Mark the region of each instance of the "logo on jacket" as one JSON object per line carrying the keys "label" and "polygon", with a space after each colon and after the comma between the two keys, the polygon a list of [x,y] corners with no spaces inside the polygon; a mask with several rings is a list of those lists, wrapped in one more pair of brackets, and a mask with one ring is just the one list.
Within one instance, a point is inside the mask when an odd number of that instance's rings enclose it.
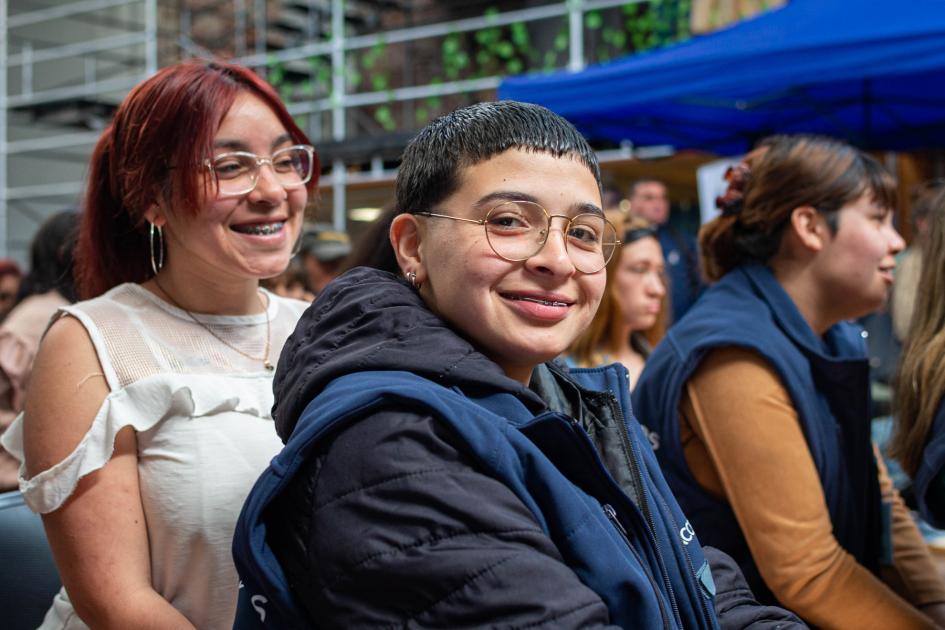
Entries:
{"label": "logo on jacket", "polygon": [[682,541],[684,545],[688,545],[692,541],[695,536],[694,530],[689,521],[687,520],[684,526],[679,530],[679,534]]}
{"label": "logo on jacket", "polygon": [[[265,596],[257,594],[250,597],[250,604],[259,616],[262,623],[265,623],[266,615],[266,611],[263,606],[269,601]],[[238,590],[245,588],[244,584],[241,579],[238,584]]]}

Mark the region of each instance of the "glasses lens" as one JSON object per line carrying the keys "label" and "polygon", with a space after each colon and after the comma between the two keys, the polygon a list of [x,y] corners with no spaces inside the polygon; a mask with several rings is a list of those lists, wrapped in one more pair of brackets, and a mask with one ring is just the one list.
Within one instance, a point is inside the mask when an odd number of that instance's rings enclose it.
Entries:
{"label": "glasses lens", "polygon": [[275,152],[272,157],[272,167],[278,181],[285,187],[290,188],[302,186],[311,179],[312,169],[312,155],[307,147],[291,147]]}
{"label": "glasses lens", "polygon": [[613,254],[616,247],[617,237],[616,230],[613,225],[602,216],[595,214],[582,214],[574,217],[569,227],[566,242],[569,255],[576,269],[584,273],[595,273],[604,268]]}
{"label": "glasses lens", "polygon": [[247,192],[253,188],[255,183],[255,171],[257,167],[255,157],[249,154],[237,153],[232,153],[219,156],[213,160],[212,167],[221,194],[239,194]]}
{"label": "glasses lens", "polygon": [[507,260],[514,261],[524,260],[536,254],[543,246],[548,226],[548,218],[541,206],[527,201],[503,202],[491,210],[485,219],[485,228],[490,245],[497,255]]}
{"label": "glasses lens", "polygon": [[[218,156],[213,160],[212,165],[220,193],[226,195],[236,195],[248,193],[254,189],[259,171],[259,158],[255,154],[236,152]],[[313,167],[313,153],[311,147],[297,146],[283,149],[274,153],[270,159],[273,174],[279,184],[286,188],[295,188],[303,185],[311,179]]]}
{"label": "glasses lens", "polygon": [[[491,210],[486,218],[485,227],[490,246],[502,258],[512,261],[525,260],[537,254],[544,246],[550,228],[548,215],[540,205],[525,201],[503,202]],[[572,218],[566,237],[567,251],[576,269],[583,273],[595,273],[604,268],[616,249],[617,233],[613,225],[602,216],[595,214],[582,214]]]}

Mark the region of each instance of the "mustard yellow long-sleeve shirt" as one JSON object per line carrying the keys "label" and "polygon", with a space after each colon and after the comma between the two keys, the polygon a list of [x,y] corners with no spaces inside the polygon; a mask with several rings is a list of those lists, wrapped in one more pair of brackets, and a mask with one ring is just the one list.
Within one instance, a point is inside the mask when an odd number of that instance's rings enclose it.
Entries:
{"label": "mustard yellow long-sleeve shirt", "polygon": [[892,503],[893,568],[879,580],[836,542],[819,477],[790,398],[772,367],[757,354],[737,347],[712,350],[689,380],[681,402],[681,434],[686,460],[697,481],[709,492],[730,503],[763,579],[780,602],[809,622],[823,628],[927,628],[935,626],[914,607],[945,601],[945,586],[916,527],[880,461],[880,481],[884,499]]}

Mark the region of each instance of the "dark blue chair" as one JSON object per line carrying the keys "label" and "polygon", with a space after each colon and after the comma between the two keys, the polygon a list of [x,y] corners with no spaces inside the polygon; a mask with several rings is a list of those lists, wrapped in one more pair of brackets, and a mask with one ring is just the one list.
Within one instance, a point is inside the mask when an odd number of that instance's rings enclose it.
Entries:
{"label": "dark blue chair", "polygon": [[0,570],[0,608],[2,619],[0,626],[8,630],[20,630],[35,629],[41,622],[61,584],[40,517],[32,512],[24,503],[20,493],[16,491],[0,494],[0,557],[3,561]]}

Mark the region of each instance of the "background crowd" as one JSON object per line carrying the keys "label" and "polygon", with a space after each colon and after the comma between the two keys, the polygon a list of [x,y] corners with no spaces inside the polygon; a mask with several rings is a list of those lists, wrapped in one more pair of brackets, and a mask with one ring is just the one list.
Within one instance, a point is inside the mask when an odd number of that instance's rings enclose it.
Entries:
{"label": "background crowd", "polygon": [[[376,625],[725,628],[945,628],[945,579],[887,469],[887,456],[909,476],[912,505],[931,525],[945,526],[945,189],[931,181],[915,194],[915,241],[908,249],[893,222],[896,182],[879,161],[838,139],[801,135],[768,137],[729,171],[719,215],[694,235],[673,228],[666,184],[652,177],[605,187],[594,150],[568,121],[542,107],[507,100],[464,107],[433,121],[410,142],[401,160],[394,200],[360,243],[327,226],[303,224],[321,172],[318,153],[271,86],[243,67],[214,61],[167,66],[130,92],[96,145],[83,204],[49,218],[34,236],[29,270],[0,260],[0,483],[40,513],[62,584],[41,627],[349,627]],[[894,331],[903,348],[894,384],[895,434],[885,455],[873,442],[871,364],[859,320],[885,308],[891,293]]]}

